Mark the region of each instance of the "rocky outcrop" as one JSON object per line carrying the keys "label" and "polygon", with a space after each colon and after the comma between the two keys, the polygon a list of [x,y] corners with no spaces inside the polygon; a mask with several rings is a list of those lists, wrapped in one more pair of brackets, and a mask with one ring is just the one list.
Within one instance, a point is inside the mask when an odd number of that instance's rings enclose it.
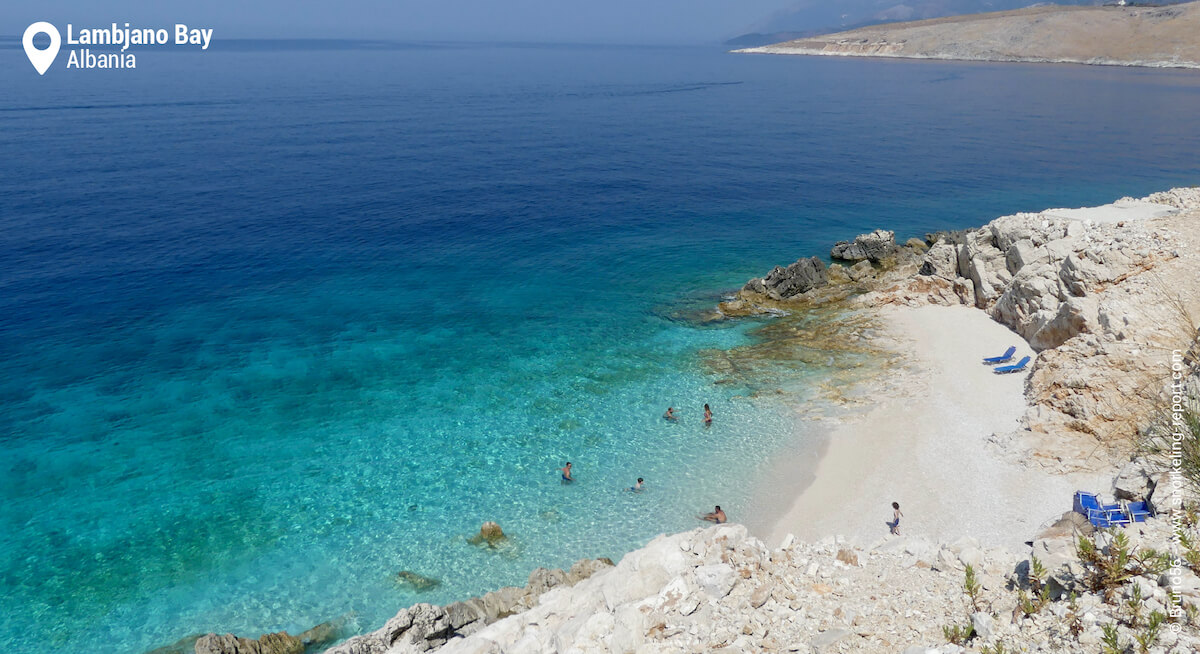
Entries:
{"label": "rocky outcrop", "polygon": [[1116,499],[1128,501],[1145,501],[1151,496],[1155,483],[1153,470],[1146,462],[1136,458],[1123,466],[1113,483],[1113,494]]}
{"label": "rocky outcrop", "polygon": [[1038,354],[1025,393],[1031,405],[1025,419],[1026,432],[1002,440],[1014,457],[1068,471],[1097,456],[1108,458],[1127,446],[1158,400],[1158,387],[1151,381],[1163,373],[1166,353],[1189,340],[1187,314],[1200,315],[1200,287],[1193,272],[1200,263],[1200,189],[1184,188],[1088,209],[1059,209],[1001,217],[978,229],[936,235],[915,276],[881,281],[855,300],[860,306],[940,304],[967,304],[980,308],[1024,338]]}
{"label": "rocky outcrop", "polygon": [[421,603],[402,610],[377,631],[355,637],[332,649],[325,654],[396,654],[412,652],[425,652],[470,635],[501,619],[537,606],[541,597],[553,589],[570,587],[613,565],[611,559],[580,559],[568,571],[539,568],[530,574],[526,587],[505,587],[482,596],[444,606]]}
{"label": "rocky outcrop", "polygon": [[826,285],[829,281],[827,276],[824,262],[815,256],[807,259],[801,259],[786,267],[777,266],[763,278],[752,279],[744,286],[743,290],[751,293],[765,296],[777,301],[787,299]]}
{"label": "rocky outcrop", "polygon": [[[772,550],[739,525],[723,525],[659,538],[573,587],[559,586],[545,593],[531,609],[495,622],[463,638],[447,640],[438,651],[443,654],[586,652],[768,652],[772,651],[893,653],[937,651],[956,654],[966,649],[946,642],[945,626],[972,625],[972,652],[1004,644],[1004,651],[1098,651],[1104,625],[1114,624],[1125,642],[1141,632],[1130,626],[1122,599],[1139,592],[1145,619],[1154,610],[1166,613],[1170,604],[1169,591],[1178,592],[1186,605],[1200,606],[1200,580],[1192,569],[1182,568],[1160,578],[1160,571],[1130,568],[1131,576],[1099,590],[1094,584],[1095,561],[1084,560],[1075,551],[1076,531],[1043,532],[1024,555],[988,548],[970,537],[951,543],[935,543],[912,537],[887,537],[868,547],[853,546],[834,536],[810,545],[789,537]],[[402,636],[418,621],[444,633],[450,619],[432,614],[422,605],[419,619],[403,613],[385,630],[398,635],[387,651],[397,654],[426,650]],[[1172,534],[1169,520],[1154,520],[1126,530],[1132,552],[1150,548],[1165,552]],[[1155,644],[1164,652],[1191,652],[1200,646],[1200,634],[1194,624],[1181,624],[1179,630],[1163,630]],[[1103,557],[1116,551],[1111,535],[1093,535]],[[973,599],[963,590],[967,565],[980,586]],[[338,654],[379,652],[383,649],[343,649]],[[1060,523],[1073,524],[1067,515]]]}
{"label": "rocky outcrop", "polygon": [[256,639],[238,637],[231,634],[219,634],[211,633],[200,637],[195,641],[194,650],[195,654],[302,654],[335,641],[339,637],[340,621],[323,623],[297,636],[292,636],[285,631],[263,635]]}
{"label": "rocky outcrop", "polygon": [[953,280],[959,277],[959,255],[957,246],[939,239],[932,244],[925,254],[918,272],[923,276],[934,276],[949,280]]}
{"label": "rocky outcrop", "polygon": [[894,256],[898,249],[894,237],[894,231],[876,230],[870,233],[857,236],[853,241],[841,241],[834,245],[831,251],[831,259],[857,262],[864,261],[879,264],[889,257]]}
{"label": "rocky outcrop", "polygon": [[802,259],[786,267],[777,267],[762,278],[750,279],[734,297],[721,302],[717,308],[717,317],[737,317],[775,314],[803,307],[812,307],[840,301],[886,282],[894,282],[908,277],[915,272],[928,245],[918,239],[911,239],[903,246],[896,245],[893,231],[877,230],[857,237],[852,241],[839,242],[832,250],[834,259],[846,262],[855,261],[852,265],[833,264],[827,267],[818,257]]}

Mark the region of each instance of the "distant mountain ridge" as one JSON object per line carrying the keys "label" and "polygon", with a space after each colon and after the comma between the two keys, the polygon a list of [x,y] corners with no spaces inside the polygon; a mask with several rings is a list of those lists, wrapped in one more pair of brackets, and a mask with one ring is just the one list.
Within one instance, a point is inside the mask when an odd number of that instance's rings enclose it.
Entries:
{"label": "distant mountain ridge", "polygon": [[[782,10],[751,26],[746,33],[727,40],[725,44],[734,47],[750,47],[849,30],[876,24],[921,20],[942,17],[1003,11],[1056,4],[1064,6],[1077,5],[1097,6],[1118,4],[1116,0],[1061,0],[1057,3],[1035,2],[1028,0],[900,0],[801,0],[789,8]],[[1129,1],[1129,5],[1161,5],[1176,4],[1191,0],[1158,0],[1152,3]]]}
{"label": "distant mountain ridge", "polygon": [[1104,65],[1200,68],[1200,1],[1164,6],[1043,6],[1018,10],[876,25],[854,30],[740,50],[749,53],[859,56],[999,61],[1078,63]]}

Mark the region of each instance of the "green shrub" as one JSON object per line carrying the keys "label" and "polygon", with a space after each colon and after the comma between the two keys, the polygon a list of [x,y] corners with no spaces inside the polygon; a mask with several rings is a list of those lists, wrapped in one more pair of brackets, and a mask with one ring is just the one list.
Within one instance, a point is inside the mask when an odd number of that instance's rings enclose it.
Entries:
{"label": "green shrub", "polygon": [[964,626],[955,625],[951,626],[943,626],[943,632],[944,636],[949,643],[961,646],[974,636],[974,629],[972,624],[969,623]]}
{"label": "green shrub", "polygon": [[1169,564],[1169,559],[1156,551],[1147,549],[1139,553],[1132,553],[1128,537],[1122,530],[1111,530],[1111,541],[1107,548],[1101,548],[1096,541],[1100,536],[1098,532],[1090,538],[1085,536],[1080,536],[1077,541],[1076,552],[1086,571],[1084,582],[1089,590],[1103,595],[1106,602],[1112,603],[1118,591],[1125,582],[1142,574],[1155,575],[1164,571]]}
{"label": "green shrub", "polygon": [[971,601],[972,606],[975,610],[979,610],[979,600],[981,593],[981,587],[974,569],[969,563],[965,567],[965,574],[964,589]]}
{"label": "green shrub", "polygon": [[1117,625],[1113,622],[1102,626],[1103,635],[1101,643],[1104,654],[1125,654],[1126,646],[1121,640],[1119,634]]}
{"label": "green shrub", "polygon": [[1147,654],[1151,648],[1157,643],[1163,623],[1166,622],[1167,616],[1161,612],[1156,610],[1151,613],[1143,630],[1135,636],[1139,651],[1143,654]]}
{"label": "green shrub", "polygon": [[1128,617],[1126,621],[1129,626],[1134,629],[1138,628],[1141,621],[1141,615],[1144,599],[1141,593],[1140,586],[1134,584],[1131,589],[1131,598],[1127,600],[1125,606]]}

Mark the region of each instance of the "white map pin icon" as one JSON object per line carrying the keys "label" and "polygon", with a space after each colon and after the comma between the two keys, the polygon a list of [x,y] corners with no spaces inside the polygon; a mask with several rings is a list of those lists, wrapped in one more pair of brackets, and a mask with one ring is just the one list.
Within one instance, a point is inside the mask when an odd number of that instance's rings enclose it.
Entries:
{"label": "white map pin icon", "polygon": [[[43,76],[55,59],[59,51],[61,43],[61,37],[54,25],[44,21],[38,21],[29,26],[24,33],[22,43],[27,56],[39,74]],[[40,50],[35,47],[33,41],[34,37],[42,32],[50,36],[50,43],[48,48]]]}

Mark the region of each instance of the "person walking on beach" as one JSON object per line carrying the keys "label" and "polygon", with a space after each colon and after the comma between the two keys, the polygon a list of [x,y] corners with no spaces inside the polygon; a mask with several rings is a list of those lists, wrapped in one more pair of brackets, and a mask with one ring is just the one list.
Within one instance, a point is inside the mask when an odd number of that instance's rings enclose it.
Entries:
{"label": "person walking on beach", "polygon": [[635,492],[640,493],[643,489],[644,482],[643,478],[639,477],[635,485],[627,489],[631,492]]}
{"label": "person walking on beach", "polygon": [[706,427],[711,426],[713,417],[712,411],[707,403],[704,406],[704,423]]}
{"label": "person walking on beach", "polygon": [[664,419],[671,422],[676,422],[678,417],[674,414],[673,407],[668,407],[666,411],[663,416]]}
{"label": "person walking on beach", "polygon": [[726,515],[718,504],[716,505],[713,512],[697,516],[701,520],[722,524],[727,521]]}
{"label": "person walking on beach", "polygon": [[572,464],[568,461],[565,465],[561,470],[561,476],[563,484],[568,484],[573,482],[573,477],[572,479],[571,472]]}
{"label": "person walking on beach", "polygon": [[900,535],[899,528],[899,523],[903,514],[900,510],[899,502],[893,502],[892,507],[894,511],[894,519],[890,526],[891,534],[899,536]]}

